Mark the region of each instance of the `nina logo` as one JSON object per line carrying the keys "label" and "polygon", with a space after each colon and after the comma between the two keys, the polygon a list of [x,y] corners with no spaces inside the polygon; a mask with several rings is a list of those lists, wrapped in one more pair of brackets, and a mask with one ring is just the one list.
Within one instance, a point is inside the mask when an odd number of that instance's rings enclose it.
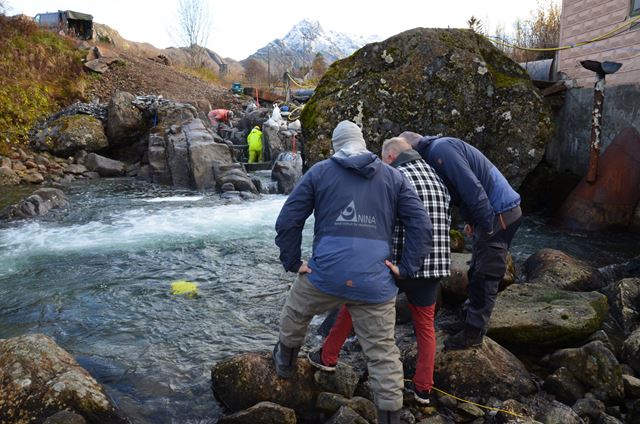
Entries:
{"label": "nina logo", "polygon": [[344,207],[335,221],[336,225],[352,225],[363,226],[376,227],[376,221],[375,216],[371,215],[357,214],[354,200],[352,200],[345,208]]}

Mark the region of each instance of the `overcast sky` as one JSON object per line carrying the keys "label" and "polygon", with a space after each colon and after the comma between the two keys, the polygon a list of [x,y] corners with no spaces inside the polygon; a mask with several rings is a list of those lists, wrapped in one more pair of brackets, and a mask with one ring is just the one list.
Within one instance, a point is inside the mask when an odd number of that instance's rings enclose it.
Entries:
{"label": "overcast sky", "polygon": [[[275,1],[261,0],[205,0],[214,19],[207,47],[224,57],[242,60],[274,39],[283,37],[293,25],[306,18],[319,21],[324,29],[363,35],[378,35],[384,38],[415,27],[466,27],[466,21],[473,15],[482,20],[487,28],[493,29],[497,24],[502,24],[509,33],[516,18],[527,18],[531,10],[537,9],[537,0],[438,0],[371,0],[365,1],[353,0]],[[70,10],[92,14],[96,22],[105,24],[115,29],[127,40],[141,42],[148,42],[159,48],[179,45],[167,30],[175,21],[177,0],[7,0],[11,14],[22,13],[30,16],[47,11]]]}

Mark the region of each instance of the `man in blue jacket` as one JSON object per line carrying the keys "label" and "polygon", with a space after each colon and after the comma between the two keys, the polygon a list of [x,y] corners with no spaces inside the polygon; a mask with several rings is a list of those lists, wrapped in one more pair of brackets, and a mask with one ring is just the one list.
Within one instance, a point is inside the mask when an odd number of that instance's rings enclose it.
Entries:
{"label": "man in blue jacket", "polygon": [[466,223],[465,230],[473,239],[473,249],[469,275],[468,299],[465,303],[465,326],[445,340],[445,348],[451,351],[481,344],[495,303],[500,282],[505,272],[508,249],[521,222],[520,195],[514,191],[500,171],[477,149],[461,140],[450,137],[423,137],[413,132],[404,132],[399,136],[409,142],[435,170],[445,183],[451,196],[451,203],[459,208],[461,214]]}
{"label": "man in blue jacket", "polygon": [[[415,274],[430,251],[432,231],[431,222],[420,199],[404,176],[367,150],[360,128],[352,122],[342,120],[333,131],[332,140],[335,153],[330,159],[317,163],[304,175],[283,206],[276,223],[276,243],[280,249],[280,260],[286,270],[298,273],[298,278],[291,288],[281,315],[279,340],[274,349],[274,359],[278,375],[287,379],[294,373],[298,351],[304,340],[308,324],[313,316],[345,305],[351,314],[355,331],[368,361],[369,378],[378,411],[379,423],[398,423],[402,405],[403,371],[394,337],[396,287],[393,277],[404,278]],[[390,262],[392,237],[397,218],[405,226],[405,253],[397,265]],[[312,256],[308,263],[301,260],[301,236],[305,222],[312,212],[315,218]]]}

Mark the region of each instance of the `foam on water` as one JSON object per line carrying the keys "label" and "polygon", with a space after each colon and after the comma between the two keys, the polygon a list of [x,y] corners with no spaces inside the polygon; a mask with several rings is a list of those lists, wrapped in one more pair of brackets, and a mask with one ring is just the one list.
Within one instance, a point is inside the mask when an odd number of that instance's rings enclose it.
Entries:
{"label": "foam on water", "polygon": [[148,199],[143,199],[143,201],[148,203],[171,202],[195,202],[203,199],[205,196],[171,196],[167,197],[159,197]]}

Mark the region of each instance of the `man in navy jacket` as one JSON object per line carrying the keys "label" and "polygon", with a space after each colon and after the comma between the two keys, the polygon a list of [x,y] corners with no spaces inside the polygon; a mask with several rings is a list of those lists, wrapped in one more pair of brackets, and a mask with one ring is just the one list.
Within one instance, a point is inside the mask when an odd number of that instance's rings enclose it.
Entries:
{"label": "man in navy jacket", "polygon": [[505,273],[507,253],[514,236],[521,222],[520,195],[514,191],[500,171],[476,148],[458,139],[450,137],[425,137],[409,132],[404,132],[399,136],[409,142],[435,170],[444,182],[451,196],[451,203],[459,208],[462,216],[466,223],[465,232],[473,237],[473,252],[469,275],[468,299],[465,304],[465,324],[458,332],[445,340],[445,348],[449,350],[463,349],[481,344],[495,303],[500,282]]}
{"label": "man in navy jacket", "polygon": [[[299,349],[303,343],[308,324],[314,315],[346,305],[352,316],[354,328],[368,361],[369,379],[374,395],[380,423],[397,423],[402,405],[403,372],[394,338],[396,284],[392,272],[398,278],[405,278],[415,274],[430,251],[432,230],[431,222],[419,197],[404,176],[367,150],[360,128],[352,122],[343,121],[333,130],[332,141],[335,153],[330,159],[317,163],[304,175],[283,206],[276,223],[276,243],[280,249],[280,258],[285,270],[298,273],[298,278],[291,288],[281,315],[279,340],[274,349],[275,369],[281,377],[288,378],[293,374]],[[312,256],[308,263],[301,260],[301,239],[304,223],[313,212],[315,218]],[[392,255],[391,244],[396,218],[405,226],[405,251],[398,265],[389,262]]]}

